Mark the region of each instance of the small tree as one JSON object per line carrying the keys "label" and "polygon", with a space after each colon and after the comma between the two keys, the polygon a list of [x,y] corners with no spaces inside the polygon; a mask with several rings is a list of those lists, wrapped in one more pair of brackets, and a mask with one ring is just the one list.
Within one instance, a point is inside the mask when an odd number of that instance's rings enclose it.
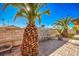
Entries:
{"label": "small tree", "polygon": [[57,30],[59,34],[57,35],[58,39],[59,40],[63,40],[62,36],[63,30],[64,29],[60,27],[62,26],[55,24],[54,28]]}
{"label": "small tree", "polygon": [[[69,25],[71,21],[71,17],[65,17],[67,18],[63,18],[57,21],[55,24],[58,28],[57,31],[62,34],[63,37],[68,37],[68,25]],[[60,26],[61,29],[59,29]]]}

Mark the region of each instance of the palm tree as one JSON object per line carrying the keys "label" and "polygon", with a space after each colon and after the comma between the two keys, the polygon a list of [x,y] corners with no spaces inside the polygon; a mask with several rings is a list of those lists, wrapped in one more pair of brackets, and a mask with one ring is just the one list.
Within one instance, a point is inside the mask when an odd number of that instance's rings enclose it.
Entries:
{"label": "palm tree", "polygon": [[68,37],[68,25],[69,25],[71,21],[71,17],[65,17],[67,18],[63,18],[59,20],[55,23],[57,27],[58,26],[62,29],[57,31],[62,34],[64,37]]}
{"label": "palm tree", "polygon": [[[38,55],[39,51],[38,53],[38,31],[36,26],[35,25],[35,21],[38,17],[39,23],[41,22],[41,18],[42,14],[46,14],[49,15],[50,13],[49,9],[45,10],[40,12],[40,9],[48,4],[44,4],[30,3],[23,3],[19,4],[15,3],[10,5],[14,5],[12,6],[17,7],[21,10],[19,11],[18,11],[15,17],[16,20],[16,17],[21,17],[22,16],[28,19],[28,24],[24,31],[22,43],[21,48],[21,53],[23,56],[27,56],[25,55],[30,56],[34,56]],[[3,10],[4,9],[9,5],[11,4],[4,4]]]}
{"label": "palm tree", "polygon": [[57,34],[58,40],[63,40],[62,36],[63,28],[61,28],[61,27],[58,23],[54,23],[56,24],[52,27],[55,29],[56,29],[59,34]]}

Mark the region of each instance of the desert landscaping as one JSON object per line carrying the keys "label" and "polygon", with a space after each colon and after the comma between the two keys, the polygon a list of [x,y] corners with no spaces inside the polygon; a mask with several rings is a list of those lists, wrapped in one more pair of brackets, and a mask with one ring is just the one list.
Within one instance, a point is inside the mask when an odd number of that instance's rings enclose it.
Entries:
{"label": "desert landscaping", "polygon": [[[79,5],[73,4],[75,3],[69,4],[61,4],[45,3],[1,3],[0,6],[1,7],[0,10],[0,56],[79,56],[79,22],[78,9],[75,7],[73,6],[79,6]],[[65,13],[64,11],[65,9]],[[16,19],[16,23],[15,21]],[[70,6],[72,7],[69,7]],[[52,7],[54,8],[51,8]]]}
{"label": "desert landscaping", "polygon": [[[18,55],[18,53],[20,53],[20,45],[21,45],[22,37],[23,37],[23,31],[25,30],[22,28],[13,27],[13,28],[11,27],[2,28],[0,30],[1,35],[0,35],[0,43],[2,46],[3,44],[6,45],[7,44],[7,45],[11,45],[12,44],[13,48],[12,48],[12,51],[15,51],[15,53],[14,52],[9,53],[5,51],[5,52],[3,52],[0,55]],[[48,45],[48,47],[45,48],[44,46],[47,46],[45,44],[48,44],[48,42],[51,43],[51,44],[53,45],[54,43],[52,44],[51,40],[57,39],[55,37],[56,34],[53,36],[53,39],[52,39],[52,37],[50,36],[51,32],[48,31],[48,29],[44,30],[44,28],[40,29],[38,31],[39,32],[39,37],[38,38],[39,38],[39,45],[40,45],[39,51],[41,49],[42,55],[44,54],[44,55],[48,55],[48,53],[50,54],[51,51],[53,50],[51,50],[52,49],[50,45]],[[63,41],[62,43],[60,42],[61,44],[60,45],[64,43]],[[47,33],[47,30],[49,33]],[[47,51],[47,49],[50,51]],[[47,42],[47,40],[49,41]],[[43,42],[45,42],[44,44]],[[48,48],[48,47],[50,47]],[[46,49],[44,50],[44,49]],[[19,52],[17,53],[17,52]],[[41,31],[42,31],[42,32]],[[46,33],[45,32],[46,32]],[[48,37],[49,36],[49,37]],[[50,49],[49,49],[50,48]],[[45,51],[46,50],[46,51]],[[51,51],[50,50],[51,50]],[[47,52],[46,51],[47,51]],[[40,55],[41,55],[41,54]]]}
{"label": "desert landscaping", "polygon": [[[38,48],[39,52],[39,56],[43,56],[54,55],[59,55],[61,54],[57,54],[56,50],[60,49],[61,51],[60,47],[63,49],[62,45],[63,47],[65,43],[66,46],[67,44],[67,48],[66,49],[71,49],[71,51],[74,49],[75,49],[79,50],[76,48],[73,48],[73,45],[75,47],[79,47],[68,42],[69,41],[68,38],[64,38],[64,40],[62,41],[57,40],[56,34],[57,36],[58,32],[56,30],[50,31],[53,29],[48,29],[42,28],[39,29],[38,30],[39,34],[38,39],[39,37],[39,50]],[[12,27],[1,27],[0,30],[0,48],[1,50],[8,47],[4,47],[6,46],[11,46],[11,48],[5,51],[1,52],[0,53],[1,56],[21,56],[20,47],[22,39],[23,35],[22,37],[24,28]],[[68,44],[70,45],[72,46],[68,46]],[[73,54],[69,54],[67,55],[71,55]],[[4,48],[1,47],[2,45],[3,47]],[[79,55],[78,52],[77,55]],[[66,55],[66,54],[62,54],[64,55]],[[65,51],[65,47],[64,49]],[[62,53],[63,53],[62,51],[61,55]]]}

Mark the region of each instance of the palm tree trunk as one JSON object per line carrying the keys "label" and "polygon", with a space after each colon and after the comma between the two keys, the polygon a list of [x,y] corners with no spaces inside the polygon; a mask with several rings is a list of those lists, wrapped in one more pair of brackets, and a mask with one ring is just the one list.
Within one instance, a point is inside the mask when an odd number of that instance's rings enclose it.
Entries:
{"label": "palm tree trunk", "polygon": [[76,30],[76,34],[79,34],[79,30]]}
{"label": "palm tree trunk", "polygon": [[25,29],[23,37],[23,39],[21,47],[21,54],[24,56],[34,56],[38,55],[38,35],[36,26],[33,24],[28,24],[28,25]]}
{"label": "palm tree trunk", "polygon": [[68,32],[66,28],[63,32],[63,37],[68,37]]}
{"label": "palm tree trunk", "polygon": [[62,34],[59,34],[58,36],[58,40],[62,40],[61,41],[63,40]]}

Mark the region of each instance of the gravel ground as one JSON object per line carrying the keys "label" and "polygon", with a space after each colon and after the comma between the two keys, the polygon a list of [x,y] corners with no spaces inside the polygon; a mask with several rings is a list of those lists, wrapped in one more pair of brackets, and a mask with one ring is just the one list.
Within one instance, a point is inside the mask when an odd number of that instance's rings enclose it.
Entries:
{"label": "gravel ground", "polygon": [[[67,42],[68,41],[64,41],[54,40],[47,40],[45,41],[41,41],[39,44],[39,56],[47,56],[54,52],[56,50]],[[21,56],[20,53],[20,47],[16,47],[12,48],[12,49],[11,53],[10,51],[5,52],[0,54],[2,56]]]}

